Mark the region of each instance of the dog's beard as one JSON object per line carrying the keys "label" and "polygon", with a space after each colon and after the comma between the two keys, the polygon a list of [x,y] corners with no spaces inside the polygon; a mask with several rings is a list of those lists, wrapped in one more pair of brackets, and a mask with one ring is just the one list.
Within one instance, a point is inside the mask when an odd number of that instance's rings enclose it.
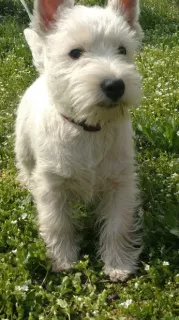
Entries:
{"label": "dog's beard", "polygon": [[126,103],[122,102],[115,102],[97,101],[99,102],[90,105],[86,104],[81,108],[72,108],[73,112],[73,119],[78,122],[79,121],[84,121],[89,125],[95,125],[99,124],[102,126],[106,124],[106,123],[119,121],[122,117],[126,117],[128,114],[129,107]]}

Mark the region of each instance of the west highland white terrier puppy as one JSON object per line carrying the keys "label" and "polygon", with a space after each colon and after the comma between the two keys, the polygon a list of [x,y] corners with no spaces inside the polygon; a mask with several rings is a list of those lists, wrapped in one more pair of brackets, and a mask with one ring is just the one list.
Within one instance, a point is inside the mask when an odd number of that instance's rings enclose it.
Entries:
{"label": "west highland white terrier puppy", "polygon": [[139,15],[139,5],[138,0],[110,0],[105,8],[79,6],[75,6],[71,0],[36,0],[34,6],[34,11],[30,27],[24,31],[25,37],[31,49],[35,66],[40,74],[39,78],[27,89],[18,108],[16,126],[16,142],[15,149],[17,161],[17,166],[20,172],[21,180],[30,186],[37,205],[39,228],[53,262],[53,267],[55,271],[67,270],[72,268],[74,263],[78,258],[79,247],[75,235],[75,228],[72,209],[70,202],[79,199],[85,203],[97,200],[98,206],[96,213],[102,225],[100,236],[99,252],[104,263],[105,274],[109,275],[111,281],[125,280],[129,274],[135,271],[140,250],[139,237],[136,232],[138,225],[134,216],[135,210],[138,203],[138,191],[136,186],[132,127],[128,109],[139,105],[141,97],[141,78],[134,65],[134,54],[139,44],[142,34],[141,28],[138,21]]}

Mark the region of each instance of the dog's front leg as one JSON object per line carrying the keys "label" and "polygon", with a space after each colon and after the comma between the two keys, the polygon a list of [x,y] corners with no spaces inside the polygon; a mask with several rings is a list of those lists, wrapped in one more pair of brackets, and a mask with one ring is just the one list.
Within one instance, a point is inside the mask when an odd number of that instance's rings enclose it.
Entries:
{"label": "dog's front leg", "polygon": [[63,189],[63,185],[60,187],[50,183],[44,178],[38,178],[35,182],[35,186],[33,192],[36,201],[38,213],[38,218],[40,230],[40,233],[44,240],[46,244],[53,262],[53,270],[57,272],[63,270],[67,270],[72,268],[74,263],[77,259],[78,248],[75,242],[75,233],[71,215],[71,209],[68,203],[69,199],[69,195],[67,191]]}
{"label": "dog's front leg", "polygon": [[107,191],[102,198],[99,207],[99,211],[103,224],[100,237],[100,247],[99,252],[105,264],[104,269],[105,273],[110,277],[111,281],[117,281],[119,280],[124,281],[128,277],[130,273],[134,272],[136,268],[136,264],[140,251],[140,237],[135,233],[138,229],[139,223],[136,222],[134,218],[134,212],[137,205],[137,190],[133,177],[127,177],[126,181],[113,181],[110,185]]}

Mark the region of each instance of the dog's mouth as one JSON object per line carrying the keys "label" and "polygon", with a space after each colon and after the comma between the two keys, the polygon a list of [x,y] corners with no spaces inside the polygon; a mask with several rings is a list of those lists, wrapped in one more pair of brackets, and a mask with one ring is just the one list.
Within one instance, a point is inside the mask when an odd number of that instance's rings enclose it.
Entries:
{"label": "dog's mouth", "polygon": [[122,110],[126,105],[124,102],[118,101],[114,102],[112,101],[107,101],[103,102],[105,101],[101,102],[103,101],[100,102],[96,105],[101,108],[109,109],[110,111],[110,109],[119,108]]}
{"label": "dog's mouth", "polygon": [[98,105],[98,107],[103,108],[111,109],[115,108],[119,106],[119,101],[118,103],[116,102],[99,102]]}

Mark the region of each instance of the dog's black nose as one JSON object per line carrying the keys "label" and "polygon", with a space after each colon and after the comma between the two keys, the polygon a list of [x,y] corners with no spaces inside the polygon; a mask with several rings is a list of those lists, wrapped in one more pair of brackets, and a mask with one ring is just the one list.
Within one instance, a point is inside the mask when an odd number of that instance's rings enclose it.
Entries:
{"label": "dog's black nose", "polygon": [[101,84],[101,88],[103,92],[107,97],[113,101],[117,101],[120,97],[121,98],[124,93],[125,89],[125,85],[123,80],[121,79],[116,80],[112,79],[105,79]]}

